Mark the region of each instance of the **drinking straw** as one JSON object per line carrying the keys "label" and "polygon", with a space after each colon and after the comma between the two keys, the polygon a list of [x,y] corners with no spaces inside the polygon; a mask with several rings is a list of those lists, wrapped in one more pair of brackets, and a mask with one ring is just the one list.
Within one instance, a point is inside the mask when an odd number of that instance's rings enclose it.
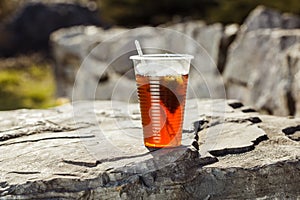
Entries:
{"label": "drinking straw", "polygon": [[135,40],[135,44],[137,51],[139,55],[139,56],[143,56],[143,54],[140,44],[138,40]]}
{"label": "drinking straw", "polygon": [[[142,57],[143,57],[143,53],[139,42],[138,40],[135,40],[135,45],[139,56]],[[141,58],[141,61],[143,65],[147,64],[144,62],[146,61]]]}

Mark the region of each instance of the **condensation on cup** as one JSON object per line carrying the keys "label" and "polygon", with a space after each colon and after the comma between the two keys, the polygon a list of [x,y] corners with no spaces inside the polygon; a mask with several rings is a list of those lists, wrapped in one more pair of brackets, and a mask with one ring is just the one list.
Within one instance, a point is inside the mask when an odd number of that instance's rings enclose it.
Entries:
{"label": "condensation on cup", "polygon": [[176,147],[181,145],[185,103],[186,99],[186,93],[191,59],[193,59],[193,56],[184,54],[149,54],[147,55],[136,55],[129,58],[133,60],[140,106],[145,146],[152,148],[159,148]]}

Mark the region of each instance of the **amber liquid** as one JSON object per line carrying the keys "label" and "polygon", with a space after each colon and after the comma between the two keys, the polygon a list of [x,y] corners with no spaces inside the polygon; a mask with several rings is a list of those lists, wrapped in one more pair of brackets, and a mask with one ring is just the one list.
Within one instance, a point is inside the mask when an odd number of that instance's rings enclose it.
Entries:
{"label": "amber liquid", "polygon": [[181,145],[183,119],[184,113],[188,75],[164,76],[148,76],[136,75],[137,86],[141,112],[145,146],[154,148],[173,147]]}

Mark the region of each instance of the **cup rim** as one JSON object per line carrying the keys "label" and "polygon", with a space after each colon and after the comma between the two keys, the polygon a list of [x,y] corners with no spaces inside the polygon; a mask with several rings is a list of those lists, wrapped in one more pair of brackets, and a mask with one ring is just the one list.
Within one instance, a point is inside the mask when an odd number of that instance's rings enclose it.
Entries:
{"label": "cup rim", "polygon": [[194,56],[187,54],[146,54],[141,56],[139,55],[135,55],[128,57],[132,60],[190,60],[194,58]]}

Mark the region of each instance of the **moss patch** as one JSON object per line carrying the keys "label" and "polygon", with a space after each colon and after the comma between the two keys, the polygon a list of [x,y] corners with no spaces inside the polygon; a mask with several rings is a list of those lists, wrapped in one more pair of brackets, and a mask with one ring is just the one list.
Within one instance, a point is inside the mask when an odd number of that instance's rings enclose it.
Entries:
{"label": "moss patch", "polygon": [[0,68],[0,110],[8,110],[22,108],[45,108],[57,105],[55,104],[55,84],[54,79],[50,65],[45,63],[33,64],[32,63],[28,66],[17,67],[4,67]]}

